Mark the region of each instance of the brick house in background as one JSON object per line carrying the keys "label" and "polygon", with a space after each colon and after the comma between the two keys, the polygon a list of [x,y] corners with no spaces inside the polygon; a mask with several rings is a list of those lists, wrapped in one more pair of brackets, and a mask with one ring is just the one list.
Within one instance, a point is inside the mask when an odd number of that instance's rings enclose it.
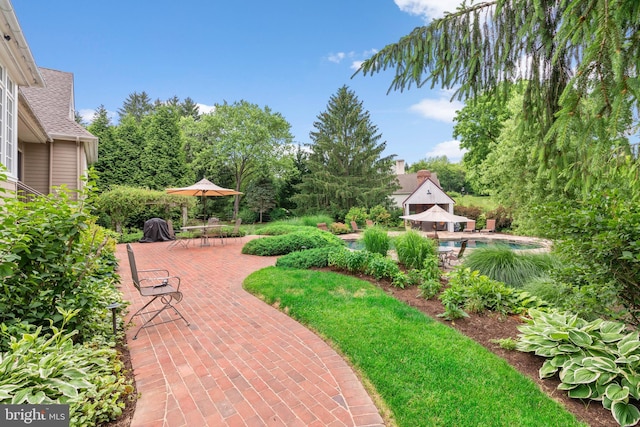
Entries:
{"label": "brick house in background", "polygon": [[0,181],[0,187],[15,192],[19,191],[25,194],[49,194],[55,186],[65,185],[71,189],[79,189],[82,185],[82,176],[86,174],[88,166],[97,160],[97,149],[98,139],[74,121],[74,110],[73,74],[37,67],[9,0],[0,0],[0,97],[0,163],[6,167],[7,180]]}

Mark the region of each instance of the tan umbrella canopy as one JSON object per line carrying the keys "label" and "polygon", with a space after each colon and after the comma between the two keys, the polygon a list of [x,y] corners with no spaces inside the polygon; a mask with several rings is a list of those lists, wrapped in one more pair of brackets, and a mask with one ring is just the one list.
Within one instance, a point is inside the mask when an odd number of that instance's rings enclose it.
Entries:
{"label": "tan umbrella canopy", "polygon": [[467,217],[455,215],[448,212],[437,205],[435,205],[427,210],[423,212],[411,215],[400,216],[400,218],[414,221],[423,222],[466,222],[470,220]]}
{"label": "tan umbrella canopy", "polygon": [[[423,212],[411,215],[399,216],[403,219],[421,222],[434,222],[432,223],[443,222],[453,223],[458,222],[466,222],[470,220],[465,217],[452,214],[443,209],[439,205],[435,205],[427,210]],[[437,239],[437,230],[435,231],[435,235]],[[435,224],[434,225],[435,230]]]}
{"label": "tan umbrella canopy", "polygon": [[200,196],[203,198],[203,202],[205,214],[205,222],[206,220],[206,202],[204,198],[207,197],[226,196],[244,194],[232,189],[223,188],[211,182],[204,177],[202,180],[188,187],[166,189],[167,194],[172,194],[194,196]]}

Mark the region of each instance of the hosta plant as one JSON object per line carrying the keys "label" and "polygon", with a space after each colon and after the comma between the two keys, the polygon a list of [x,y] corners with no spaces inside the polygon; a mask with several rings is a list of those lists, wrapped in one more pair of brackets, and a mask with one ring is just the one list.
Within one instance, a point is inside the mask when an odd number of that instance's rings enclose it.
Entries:
{"label": "hosta plant", "polygon": [[618,423],[623,426],[632,426],[640,422],[640,411],[637,406],[640,396],[640,342],[638,330],[629,332],[623,323],[599,319],[589,322],[574,315],[553,311],[545,312],[530,308],[528,323],[519,327],[520,332],[517,349],[524,352],[531,352],[547,358],[539,372],[540,378],[548,378],[558,373],[561,383],[558,388],[567,391],[570,397],[600,401],[604,407],[610,410]]}

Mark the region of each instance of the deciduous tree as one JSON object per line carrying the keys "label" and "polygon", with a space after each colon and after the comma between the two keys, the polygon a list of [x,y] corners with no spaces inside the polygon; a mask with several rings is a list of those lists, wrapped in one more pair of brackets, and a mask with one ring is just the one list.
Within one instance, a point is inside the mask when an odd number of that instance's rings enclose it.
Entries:
{"label": "deciduous tree", "polygon": [[[290,125],[280,113],[274,112],[268,107],[262,108],[243,100],[232,104],[217,104],[211,113],[202,115],[198,122],[191,117],[184,118],[182,124],[187,140],[187,155],[192,163],[194,171],[212,176],[217,169],[224,168],[231,172],[235,190],[242,191],[245,180],[260,171],[272,171],[279,167],[280,159],[290,151],[290,145],[293,138],[290,132]],[[237,195],[234,204],[234,219],[238,215],[240,199]]]}
{"label": "deciduous tree", "polygon": [[[508,83],[522,80],[526,82],[520,124],[534,129],[538,156],[544,168],[552,171],[569,171],[584,182],[589,174],[590,162],[568,163],[567,141],[579,132],[580,151],[586,153],[593,147],[617,147],[629,153],[629,145],[626,135],[634,129],[633,112],[639,109],[640,81],[638,77],[640,3],[636,0],[600,0],[584,1],[562,0],[495,0],[469,5],[464,2],[457,11],[416,29],[396,43],[388,45],[363,63],[359,71],[366,75],[377,73],[390,68],[396,70],[390,90],[403,90],[415,85],[419,87],[429,84],[456,89],[456,97],[471,99],[489,91],[494,93],[497,100],[507,101]],[[610,158],[620,155],[618,149]]]}

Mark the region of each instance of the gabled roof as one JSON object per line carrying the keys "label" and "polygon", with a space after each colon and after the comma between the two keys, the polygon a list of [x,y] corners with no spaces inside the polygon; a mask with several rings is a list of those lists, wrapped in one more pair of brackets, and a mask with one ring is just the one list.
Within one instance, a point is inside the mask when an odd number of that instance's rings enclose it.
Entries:
{"label": "gabled roof", "polygon": [[[410,173],[406,174],[400,174],[396,175],[400,188],[392,194],[402,195],[404,194],[408,195],[412,193],[417,189],[419,185],[418,178],[418,173]],[[429,179],[439,187],[440,187],[439,181],[435,172],[431,172]]]}
{"label": "gabled roof", "polygon": [[423,204],[427,205],[432,204],[454,204],[455,202],[450,196],[443,191],[441,187],[432,180],[432,178],[426,178],[424,182],[419,186],[403,201],[402,205],[409,204],[413,205],[418,204]]}
{"label": "gabled roof", "polygon": [[75,122],[74,113],[73,88],[73,74],[45,68],[38,68],[45,82],[45,87],[20,87],[20,90],[29,106],[49,136],[54,139],[78,141],[84,142],[88,162],[93,163],[97,158],[97,147],[98,139],[79,124]]}

